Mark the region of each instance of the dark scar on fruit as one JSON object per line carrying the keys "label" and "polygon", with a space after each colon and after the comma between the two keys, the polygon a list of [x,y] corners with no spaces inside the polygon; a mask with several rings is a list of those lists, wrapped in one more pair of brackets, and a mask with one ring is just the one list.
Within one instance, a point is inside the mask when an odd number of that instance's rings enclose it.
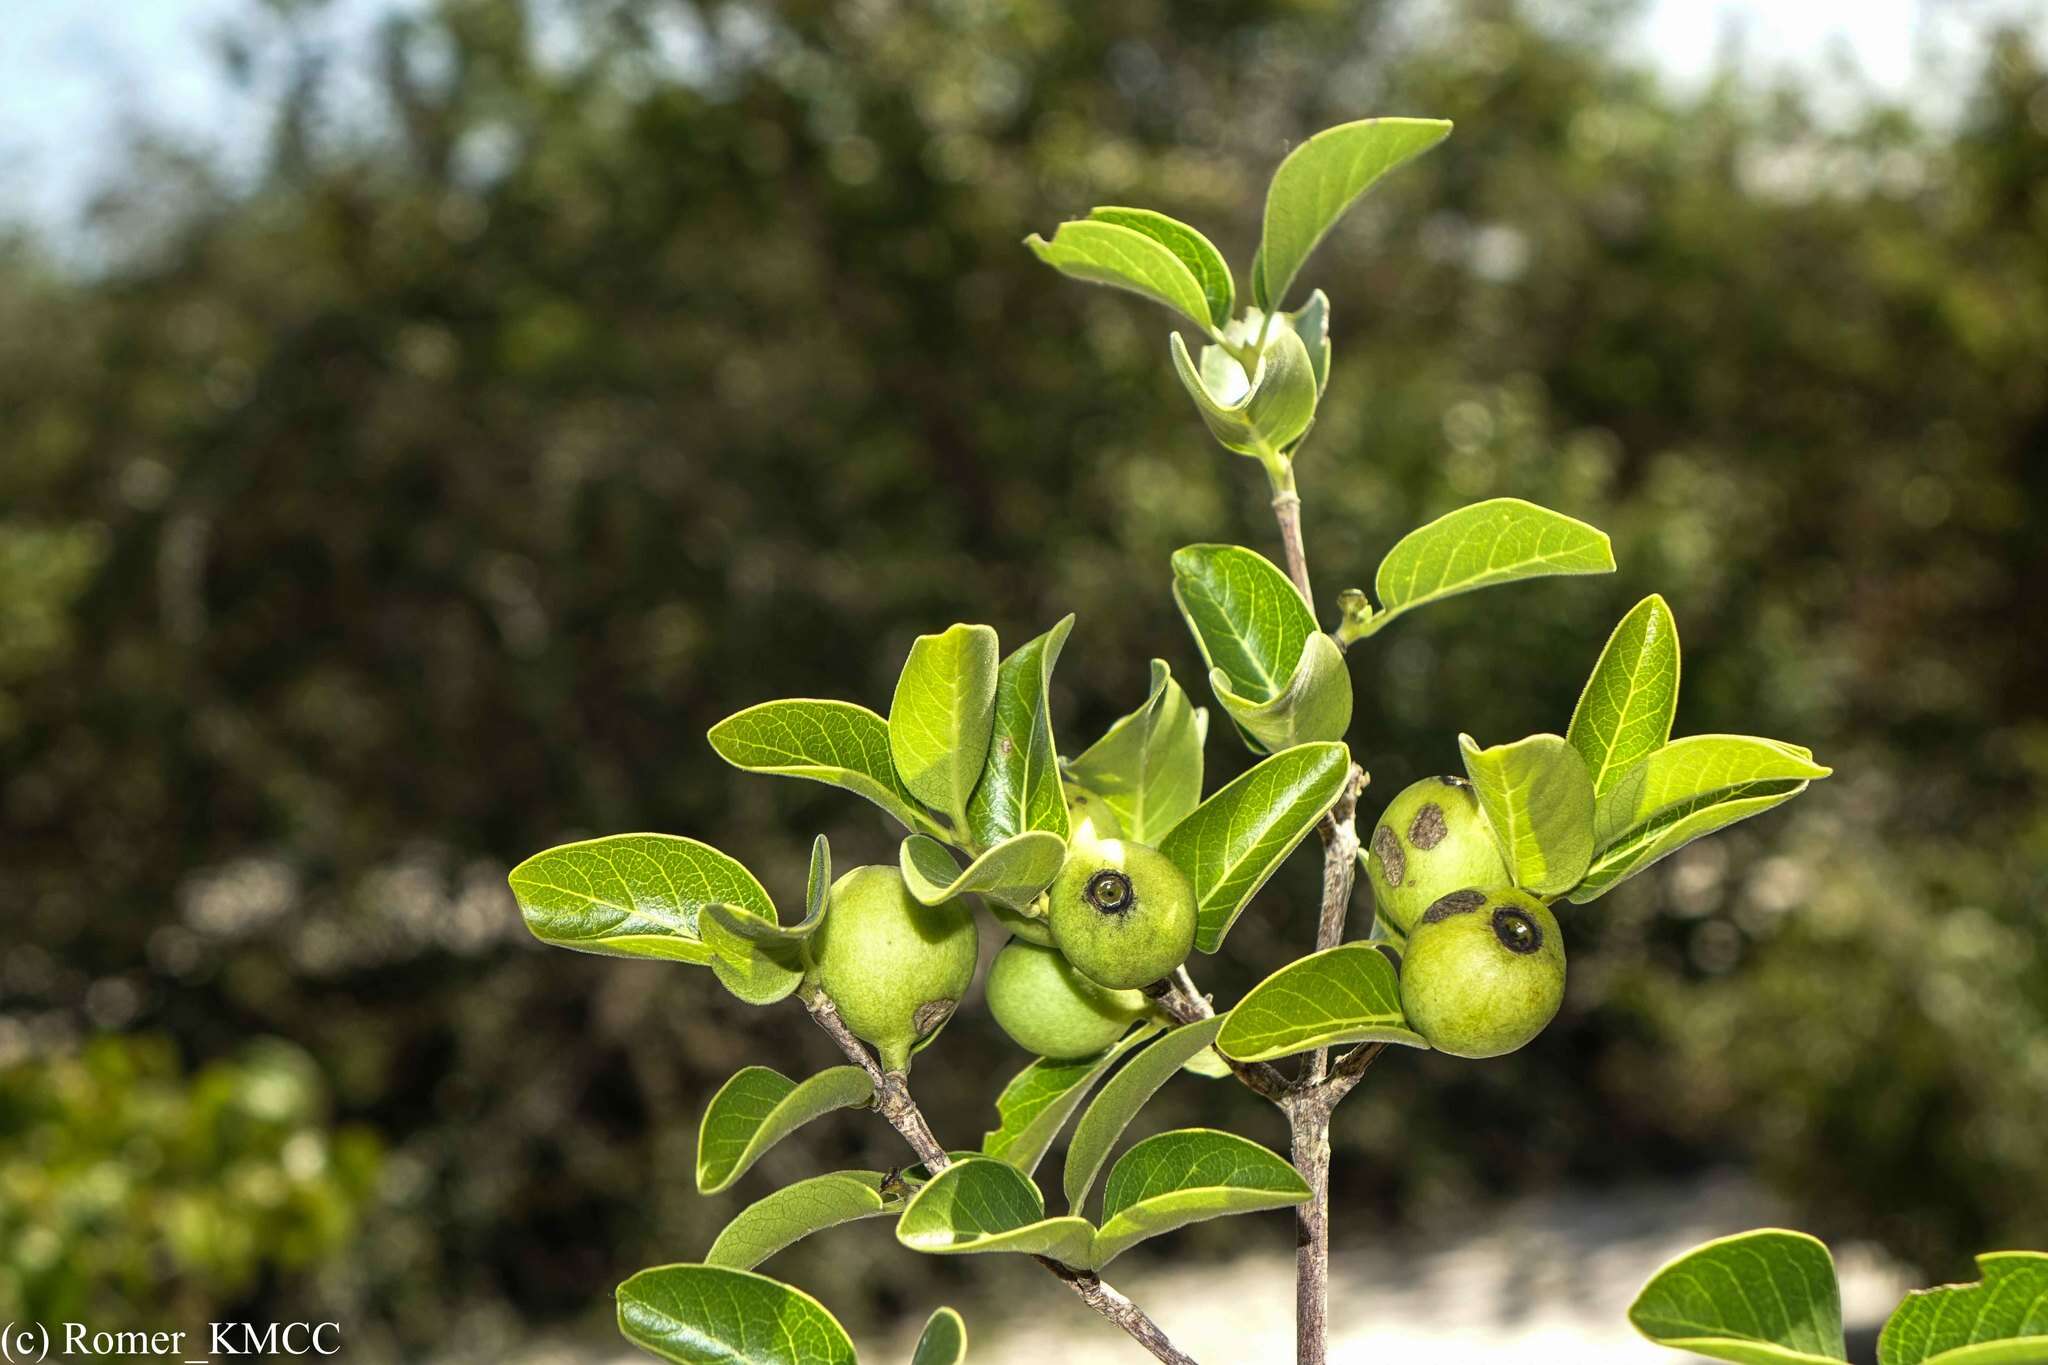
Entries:
{"label": "dark scar on fruit", "polygon": [[1405,872],[1405,858],[1397,837],[1389,826],[1382,824],[1375,832],[1372,842],[1373,855],[1380,863],[1382,874],[1389,887],[1396,888],[1401,885]]}
{"label": "dark scar on fruit", "polygon": [[1439,899],[1427,908],[1422,917],[1424,923],[1437,923],[1454,915],[1473,912],[1485,904],[1486,898],[1483,892],[1473,889],[1450,892]]}
{"label": "dark scar on fruit", "polygon": [[1408,831],[1408,841],[1418,849],[1426,851],[1434,848],[1447,834],[1447,823],[1441,806],[1433,802],[1423,805],[1417,813]]}
{"label": "dark scar on fruit", "polygon": [[942,1024],[954,1010],[957,1002],[949,999],[929,1001],[919,1007],[913,1015],[913,1031],[921,1037]]}

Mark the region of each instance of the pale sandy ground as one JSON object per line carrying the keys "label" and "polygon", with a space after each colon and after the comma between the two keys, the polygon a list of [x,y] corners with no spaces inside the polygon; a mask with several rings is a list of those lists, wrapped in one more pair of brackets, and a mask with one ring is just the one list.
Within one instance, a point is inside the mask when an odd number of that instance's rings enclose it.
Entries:
{"label": "pale sandy ground", "polygon": [[[1684,1365],[1689,1359],[1650,1345],[1632,1332],[1625,1311],[1643,1282],[1666,1260],[1707,1238],[1786,1221],[1774,1202],[1741,1179],[1720,1176],[1682,1185],[1532,1197],[1500,1207],[1466,1225],[1437,1227],[1426,1237],[1395,1237],[1339,1255],[1333,1262],[1330,1359],[1337,1365]],[[1283,1365],[1293,1359],[1291,1227],[1282,1214],[1247,1220],[1246,1244],[1259,1247],[1237,1260],[1184,1268],[1116,1266],[1110,1279],[1146,1307],[1178,1344],[1206,1365]],[[970,1327],[970,1365],[1144,1365],[1150,1358],[1048,1281],[1032,1293],[1002,1304],[955,1298]],[[1872,1332],[1916,1278],[1869,1247],[1835,1246],[1852,1345],[1858,1328]],[[528,1341],[524,1347],[491,1352],[494,1365],[639,1365],[649,1359],[631,1350]],[[891,1335],[859,1342],[863,1365],[897,1365],[907,1361],[922,1319]],[[446,1356],[447,1365],[480,1357]]]}

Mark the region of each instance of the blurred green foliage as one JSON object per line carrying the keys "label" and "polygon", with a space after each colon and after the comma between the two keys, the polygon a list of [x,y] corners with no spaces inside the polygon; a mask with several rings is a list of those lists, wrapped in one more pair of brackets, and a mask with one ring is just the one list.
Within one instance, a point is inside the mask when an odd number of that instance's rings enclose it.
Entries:
{"label": "blurred green foliage", "polygon": [[299,1272],[347,1248],[376,1184],[380,1145],[358,1127],[333,1128],[324,1083],[312,1060],[284,1043],[255,1043],[188,1076],[179,1070],[174,1047],[160,1039],[109,1036],[96,1039],[76,1055],[0,1068],[0,1317],[10,1322],[89,1321],[172,1326],[251,1293],[264,1272]]}
{"label": "blurred green foliage", "polygon": [[[848,865],[894,856],[888,827],[859,801],[727,771],[700,738],[722,715],[773,695],[838,695],[881,706],[910,637],[956,619],[991,620],[1012,643],[1078,611],[1053,698],[1068,753],[1142,698],[1149,656],[1199,672],[1167,595],[1169,551],[1197,539],[1273,546],[1257,469],[1214,450],[1169,373],[1165,313],[1053,278],[1019,240],[1095,203],[1156,204],[1248,258],[1264,179],[1291,138],[1369,112],[1452,116],[1459,131],[1372,196],[1308,267],[1334,303],[1335,377],[1300,467],[1312,568],[1326,603],[1407,529],[1467,499],[1518,494],[1611,529],[1622,568],[1610,581],[1530,584],[1444,604],[1351,651],[1369,809],[1418,775],[1456,770],[1456,741],[1560,728],[1613,620],[1651,589],[1671,600],[1686,647],[1680,731],[1779,733],[1812,745],[1840,776],[1787,812],[1719,837],[1565,921],[1574,969],[1560,1024],[1508,1064],[1425,1057],[1381,1068],[1337,1129],[1338,1242],[1383,1218],[1447,1218],[1496,1190],[1743,1161],[1772,1174],[1818,1233],[1877,1235],[1939,1278],[1975,1249],[2025,1240],[2048,1191],[2048,971],[2039,908],[2048,889],[2048,590],[2048,76],[2023,38],[1994,40],[1955,128],[1888,106],[1822,118],[1811,95],[1733,79],[1680,99],[1608,47],[1620,7],[1298,3],[863,5],[448,0],[386,26],[370,70],[337,72],[288,6],[257,7],[229,38],[234,71],[277,96],[272,158],[253,186],[158,146],[101,210],[102,266],[67,272],[18,241],[0,277],[0,805],[5,1007],[55,1086],[83,1038],[145,1027],[203,1063],[275,1034],[314,1057],[340,1114],[391,1149],[361,1237],[321,1275],[267,1280],[262,1293],[349,1313],[356,1350],[405,1357],[457,1336],[483,1355],[534,1320],[597,1316],[625,1269],[697,1255],[740,1200],[696,1200],[686,1179],[700,1104],[731,1070],[764,1058],[832,1060],[796,1010],[750,1012],[675,970],[547,956],[525,939],[502,877],[526,853],[583,834],[662,828],[719,844],[793,901],[814,832]],[[1011,1051],[972,1004],[917,1068],[921,1095],[955,1142],[985,1127]],[[1316,869],[1292,866],[1201,976],[1228,1000],[1311,934]],[[854,1320],[902,1307],[903,1258],[816,1243],[776,1266]],[[900,1159],[885,1129],[850,1118],[764,1161],[760,1181]],[[1231,1088],[1188,1083],[1166,1091],[1145,1123],[1271,1123]],[[1217,777],[1245,761],[1218,738]]]}

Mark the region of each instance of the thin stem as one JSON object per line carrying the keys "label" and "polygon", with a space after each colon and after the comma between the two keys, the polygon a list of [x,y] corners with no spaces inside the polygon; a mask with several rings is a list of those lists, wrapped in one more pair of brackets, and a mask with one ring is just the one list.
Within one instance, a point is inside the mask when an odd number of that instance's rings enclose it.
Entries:
{"label": "thin stem", "polygon": [[[884,1070],[866,1046],[848,1029],[832,1001],[821,991],[806,991],[803,1002],[816,1023],[834,1040],[849,1060],[863,1069],[875,1086],[875,1107],[905,1141],[932,1175],[952,1164],[910,1094],[905,1073]],[[1083,1301],[1165,1365],[1199,1365],[1192,1357],[1179,1350],[1159,1327],[1135,1303],[1090,1272],[1077,1271],[1045,1256],[1035,1258]]]}
{"label": "thin stem", "polygon": [[1297,1206],[1296,1358],[1298,1365],[1324,1365],[1327,1353],[1329,1177],[1330,1156],[1329,1131],[1333,1099],[1320,1087],[1300,1095],[1290,1108],[1291,1161],[1310,1189],[1310,1199]]}
{"label": "thin stem", "polygon": [[1276,486],[1271,505],[1280,530],[1289,577],[1313,615],[1314,601],[1309,578],[1301,525],[1301,499],[1293,484],[1290,467],[1285,487]]}
{"label": "thin stem", "polygon": [[[1214,1008],[1207,996],[1199,991],[1183,964],[1171,977],[1172,987],[1158,998],[1159,1004],[1177,1023],[1186,1024],[1214,1017]],[[1245,1063],[1224,1055],[1223,1060],[1242,1083],[1259,1095],[1277,1104],[1284,1104],[1290,1092],[1290,1081],[1268,1062]]]}
{"label": "thin stem", "polygon": [[1078,1271],[1050,1258],[1040,1256],[1035,1258],[1097,1312],[1122,1330],[1158,1360],[1169,1365],[1199,1365],[1194,1359],[1176,1347],[1158,1326],[1132,1301],[1091,1272]]}

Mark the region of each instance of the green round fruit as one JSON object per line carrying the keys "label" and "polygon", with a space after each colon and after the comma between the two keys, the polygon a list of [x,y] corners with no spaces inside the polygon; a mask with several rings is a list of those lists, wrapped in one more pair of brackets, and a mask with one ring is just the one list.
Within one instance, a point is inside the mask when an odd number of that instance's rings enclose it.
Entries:
{"label": "green round fruit", "polygon": [[1068,810],[1072,843],[1082,843],[1092,840],[1121,839],[1124,833],[1120,820],[1103,798],[1086,788],[1074,783],[1066,783],[1063,788]]}
{"label": "green round fruit", "polygon": [[1099,985],[1114,988],[1138,987],[1165,977],[1184,961],[1193,946],[1197,920],[1195,893],[1185,875],[1160,851],[1139,843],[1113,839],[1072,843],[1064,866],[1049,891],[1048,918],[1054,943],[1076,969]]}
{"label": "green round fruit", "polygon": [[1053,942],[1049,923],[1043,912],[1042,901],[1039,906],[1039,913],[1029,913],[1006,906],[989,898],[984,902],[997,922],[1015,938],[1040,946],[1051,947]]}
{"label": "green round fruit", "polygon": [[1437,1050],[1467,1058],[1492,1057],[1515,1051],[1536,1037],[1559,1010],[1565,988],[1566,962],[1561,932],[1550,909],[1522,891],[1506,887],[1488,890],[1464,889],[1443,896],[1419,917],[1409,936],[1400,966],[1401,999],[1409,1025]]}
{"label": "green round fruit", "polygon": [[1137,990],[1108,990],[1081,976],[1057,950],[1014,940],[996,955],[985,987],[990,1009],[998,1024],[1020,1047],[1038,1056],[1062,1060],[1094,1056],[1110,1046],[1150,1009],[1147,999]]}
{"label": "green round fruit", "polygon": [[1407,936],[1422,913],[1443,896],[1458,889],[1506,884],[1511,880],[1471,785],[1460,777],[1426,777],[1402,790],[1384,809],[1370,840],[1370,879],[1378,920],[1391,940]]}
{"label": "green round fruit", "polygon": [[815,984],[831,999],[849,1030],[877,1048],[885,1069],[907,1070],[910,1053],[944,1024],[973,981],[979,940],[968,905],[954,900],[929,908],[914,900],[895,866],[878,865],[855,868],[836,880],[831,890],[828,914],[806,946]]}

